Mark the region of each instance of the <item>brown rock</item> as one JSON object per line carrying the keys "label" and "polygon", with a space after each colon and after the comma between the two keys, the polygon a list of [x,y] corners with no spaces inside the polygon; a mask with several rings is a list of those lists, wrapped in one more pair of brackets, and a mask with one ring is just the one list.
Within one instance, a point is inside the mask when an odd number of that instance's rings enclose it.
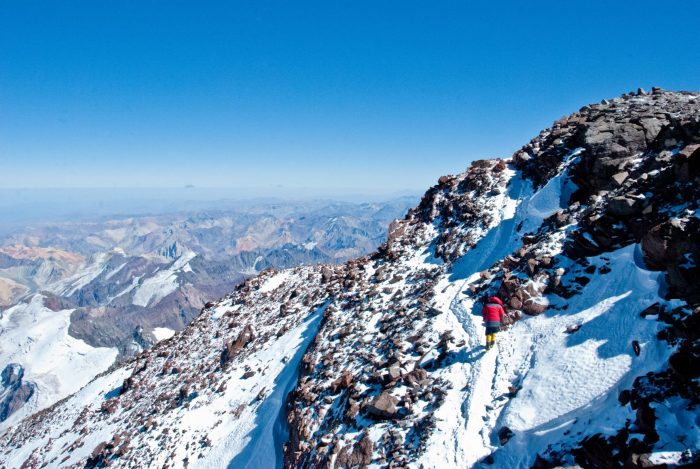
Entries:
{"label": "brown rock", "polygon": [[228,341],[221,355],[221,362],[222,366],[226,366],[241,350],[255,338],[254,332],[252,326],[246,325],[234,342]]}
{"label": "brown rock", "polygon": [[334,394],[338,392],[343,389],[347,389],[352,385],[353,379],[352,373],[346,370],[342,373],[341,377],[331,383],[330,388],[331,392]]}
{"label": "brown rock", "polygon": [[415,368],[414,370],[406,374],[404,378],[407,383],[418,385],[422,382],[428,378],[428,374],[426,370],[422,368]]}
{"label": "brown rock", "polygon": [[498,432],[499,441],[502,446],[506,444],[514,435],[514,433],[509,427],[505,426],[500,428]]}
{"label": "brown rock", "polygon": [[641,203],[635,198],[624,196],[619,196],[611,199],[608,203],[608,212],[614,216],[625,217],[632,215],[638,212],[642,207]]}
{"label": "brown rock", "polygon": [[629,173],[625,171],[622,172],[618,173],[617,173],[612,176],[613,181],[617,186],[621,186],[628,177]]}
{"label": "brown rock", "polygon": [[353,448],[351,453],[348,445],[341,449],[336,458],[335,468],[353,468],[358,467],[363,468],[372,463],[373,445],[367,433],[364,433],[363,437]]}
{"label": "brown rock", "polygon": [[527,300],[523,303],[522,310],[524,313],[532,316],[542,314],[547,308],[547,306],[536,302],[531,300]]}
{"label": "brown rock", "polygon": [[369,414],[380,419],[395,419],[399,417],[399,413],[397,407],[396,407],[400,400],[385,391],[370,402],[367,407],[367,410]]}

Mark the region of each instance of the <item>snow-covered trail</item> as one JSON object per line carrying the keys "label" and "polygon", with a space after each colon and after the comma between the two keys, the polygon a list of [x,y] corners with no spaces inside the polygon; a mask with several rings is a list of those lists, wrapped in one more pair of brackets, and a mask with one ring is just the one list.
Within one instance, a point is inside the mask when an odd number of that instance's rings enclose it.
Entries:
{"label": "snow-covered trail", "polygon": [[[527,204],[532,192],[531,185],[513,171],[507,189],[498,202],[499,211],[492,225],[475,246],[465,253],[453,266],[440,289],[439,304],[450,311],[447,327],[454,331],[458,339],[463,339],[465,343],[460,352],[458,361],[450,366],[446,377],[455,387],[447,397],[451,404],[444,406],[461,410],[458,415],[441,415],[440,432],[448,434],[450,438],[436,439],[433,444],[441,446],[439,451],[446,459],[460,467],[471,467],[482,458],[493,452],[491,434],[498,417],[497,406],[493,404],[498,392],[507,387],[507,375],[499,374],[499,382],[494,381],[499,356],[500,342],[505,334],[499,334],[497,348],[487,352],[484,347],[485,333],[475,299],[469,295],[467,287],[479,278],[479,272],[489,267],[503,257],[515,250],[520,243],[520,237],[517,229],[519,221],[527,217]],[[439,467],[433,460],[426,466]]]}
{"label": "snow-covered trail", "polygon": [[[495,349],[484,351],[484,330],[478,310],[479,304],[464,290],[474,278],[450,283],[444,294],[451,297],[449,308],[454,316],[455,335],[465,341],[460,362],[452,365],[447,377],[455,386],[448,400],[462,412],[455,416],[441,415],[445,420],[440,430],[444,440],[442,454],[453,448],[453,462],[461,467],[481,467],[480,460],[490,455],[500,467],[529,467],[533,462],[534,455],[542,452],[551,444],[581,437],[588,421],[601,420],[603,428],[619,428],[629,416],[628,410],[607,401],[616,401],[620,390],[628,388],[635,377],[660,367],[668,358],[668,351],[654,339],[659,327],[655,322],[639,318],[637,313],[655,302],[664,301],[658,296],[659,276],[635,262],[638,246],[633,245],[587,260],[594,266],[609,265],[610,274],[593,276],[585,294],[554,304],[555,308],[540,316],[524,318],[508,330],[498,334]],[[500,445],[498,431],[505,426],[516,433],[506,446]],[[634,339],[641,345],[641,356],[636,358],[630,345]],[[573,336],[564,333],[569,325],[579,325],[583,328]],[[599,413],[602,407],[615,409],[615,412]],[[554,404],[550,396],[562,396]],[[605,378],[590,381],[590,375]],[[560,308],[565,302],[569,308]]]}
{"label": "snow-covered trail", "polygon": [[[498,334],[495,348],[489,351],[484,349],[485,335],[477,300],[470,295],[467,286],[480,278],[478,274],[521,246],[521,235],[526,232],[536,230],[542,220],[568,203],[568,195],[571,191],[570,183],[565,170],[536,192],[529,181],[524,180],[520,174],[511,170],[506,191],[495,201],[498,212],[490,228],[475,245],[453,264],[448,279],[448,286],[443,289],[443,295],[449,296],[449,308],[462,330],[465,343],[461,356],[465,359],[455,366],[448,379],[460,387],[458,397],[453,393],[452,399],[459,399],[460,416],[446,417],[445,427],[453,425],[452,429],[445,428],[452,436],[453,461],[461,467],[471,467],[498,447],[498,437],[495,431],[502,420],[502,414],[507,409],[509,387],[519,386],[530,365],[532,351],[523,349],[522,344],[527,342],[515,341],[512,332],[506,331]],[[570,153],[563,167],[567,166],[578,153],[578,149]],[[443,442],[446,451],[449,446]]]}
{"label": "snow-covered trail", "polygon": [[465,452],[468,458],[465,462],[470,466],[479,458],[490,453],[490,429],[485,423],[490,420],[487,411],[491,407],[492,397],[492,385],[496,363],[497,349],[486,351],[483,344],[485,335],[484,327],[476,316],[464,305],[474,305],[471,301],[462,299],[462,287],[453,300],[451,309],[460,322],[467,336],[466,350],[474,359],[469,365],[465,388],[467,392],[467,396],[462,405],[461,412],[464,419],[464,430],[461,434],[458,443],[468,448]]}

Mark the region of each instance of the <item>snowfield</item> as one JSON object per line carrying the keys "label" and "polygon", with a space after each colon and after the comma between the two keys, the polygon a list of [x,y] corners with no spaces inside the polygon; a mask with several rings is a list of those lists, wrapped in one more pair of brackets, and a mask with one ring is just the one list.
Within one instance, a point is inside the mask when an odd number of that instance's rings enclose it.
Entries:
{"label": "snowfield", "polygon": [[178,272],[186,272],[191,271],[189,263],[197,254],[193,252],[189,251],[180,256],[169,268],[158,272],[140,282],[133,293],[132,303],[136,305],[145,307],[157,303],[178,289],[180,285],[178,281]]}
{"label": "snowfield", "polygon": [[167,339],[171,337],[175,334],[175,330],[164,327],[155,327],[152,332],[154,336],[155,336],[157,341],[161,341]]}
{"label": "snowfield", "polygon": [[265,368],[266,372],[257,379],[251,378],[247,384],[241,380],[231,384],[228,396],[230,406],[254,400],[262,388],[268,394],[257,408],[242,414],[234,427],[225,427],[211,436],[215,449],[206,457],[198,461],[195,466],[203,468],[217,467],[244,468],[282,467],[282,446],[288,439],[285,408],[287,394],[296,386],[300,361],[309,343],[315,337],[325,306],[319,308],[302,323],[279,340],[273,346],[261,352],[254,360]]}
{"label": "snowfield", "polygon": [[27,404],[0,424],[0,430],[11,426],[23,418],[36,412],[77,391],[91,380],[95,375],[107,369],[117,357],[118,351],[112,348],[94,348],[68,334],[71,310],[53,311],[45,307],[42,295],[34,295],[28,303],[22,303],[6,310],[0,318],[0,364],[4,368],[7,364],[16,363],[22,366],[25,370],[24,380],[35,383],[38,389]]}

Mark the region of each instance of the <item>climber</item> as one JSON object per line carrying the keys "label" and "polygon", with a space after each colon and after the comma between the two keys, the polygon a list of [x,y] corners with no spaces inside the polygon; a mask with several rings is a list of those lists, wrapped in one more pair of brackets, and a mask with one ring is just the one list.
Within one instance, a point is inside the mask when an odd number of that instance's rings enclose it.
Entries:
{"label": "climber", "polygon": [[492,296],[487,298],[481,312],[484,322],[486,337],[486,350],[491,349],[495,344],[496,333],[500,330],[502,318],[505,316],[505,311],[503,307],[503,303],[497,296]]}

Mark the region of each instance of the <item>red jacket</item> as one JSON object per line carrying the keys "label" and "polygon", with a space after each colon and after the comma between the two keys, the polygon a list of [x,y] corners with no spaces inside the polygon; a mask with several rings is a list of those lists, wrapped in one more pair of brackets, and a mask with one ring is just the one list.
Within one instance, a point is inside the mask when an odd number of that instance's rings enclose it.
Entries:
{"label": "red jacket", "polygon": [[506,314],[503,308],[503,302],[497,297],[493,296],[488,298],[488,303],[485,304],[482,310],[482,315],[485,322],[501,322],[501,318]]}

